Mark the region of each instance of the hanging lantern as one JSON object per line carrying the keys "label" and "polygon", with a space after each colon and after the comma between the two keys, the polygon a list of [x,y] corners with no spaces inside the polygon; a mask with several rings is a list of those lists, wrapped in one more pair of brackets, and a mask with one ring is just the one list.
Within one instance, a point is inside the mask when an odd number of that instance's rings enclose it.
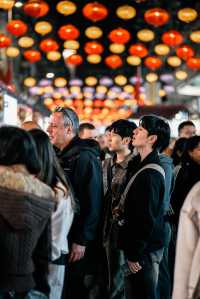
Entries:
{"label": "hanging lantern", "polygon": [[47,59],[51,61],[57,61],[61,59],[61,53],[58,51],[51,51],[47,52]]}
{"label": "hanging lantern", "polygon": [[58,50],[59,46],[57,42],[54,40],[50,38],[46,39],[45,39],[40,42],[40,46],[39,46],[40,48],[43,52],[54,51]]}
{"label": "hanging lantern", "polygon": [[29,16],[34,17],[36,18],[41,17],[47,14],[49,10],[49,6],[45,1],[41,0],[29,0],[24,4],[23,8],[24,12]]}
{"label": "hanging lantern", "polygon": [[177,67],[181,65],[181,59],[179,57],[175,56],[172,56],[168,57],[167,61],[169,65],[173,67]]}
{"label": "hanging lantern", "polygon": [[167,45],[163,44],[159,44],[155,46],[154,50],[157,55],[164,56],[168,54],[169,54],[170,50],[170,49]]}
{"label": "hanging lantern", "polygon": [[102,54],[102,53],[104,49],[103,47],[100,43],[93,41],[89,42],[87,42],[84,47],[84,51],[88,54]]}
{"label": "hanging lantern", "polygon": [[84,17],[85,17],[91,21],[97,22],[98,21],[102,20],[106,18],[108,14],[108,9],[104,5],[97,2],[93,2],[95,3],[90,3],[86,4],[83,8],[83,13]]}
{"label": "hanging lantern", "polygon": [[154,56],[150,56],[146,58],[144,62],[146,66],[150,69],[155,70],[161,67],[162,63],[162,62],[158,57]]}
{"label": "hanging lantern", "polygon": [[113,69],[117,68],[121,66],[122,66],[122,58],[121,60],[120,56],[116,55],[109,55],[111,56],[107,56],[105,59],[105,64],[109,67]]}
{"label": "hanging lantern", "polygon": [[101,58],[102,59],[100,55],[96,54],[92,54],[87,56],[87,61],[92,64],[97,64],[101,62]]}
{"label": "hanging lantern", "polygon": [[182,8],[184,9],[180,9],[178,12],[178,19],[186,23],[189,23],[193,21],[197,18],[198,14],[196,10],[192,8]]}
{"label": "hanging lantern", "polygon": [[18,45],[23,48],[28,48],[33,46],[34,42],[34,41],[31,37],[25,36],[23,37],[21,37],[18,41]]}
{"label": "hanging lantern", "polygon": [[85,34],[88,38],[93,39],[97,39],[101,37],[103,33],[103,32],[99,27],[95,26],[91,26],[89,27],[85,30]]}
{"label": "hanging lantern", "polygon": [[63,45],[65,49],[77,50],[80,46],[79,42],[75,40],[69,40],[65,41]]}
{"label": "hanging lantern", "polygon": [[65,87],[67,84],[67,80],[65,78],[61,77],[57,77],[54,81],[54,85],[59,88]]}
{"label": "hanging lantern", "polygon": [[186,62],[187,66],[192,69],[195,70],[200,69],[200,58],[196,57],[193,57],[189,58]]}
{"label": "hanging lantern", "polygon": [[52,26],[49,22],[45,21],[40,21],[42,22],[38,22],[36,23],[34,28],[36,32],[43,36],[51,32],[52,30]]}
{"label": "hanging lantern", "polygon": [[196,31],[195,31],[190,34],[190,38],[193,42],[198,43],[200,43],[200,30]]}
{"label": "hanging lantern", "polygon": [[194,51],[191,47],[187,45],[184,45],[182,46],[176,50],[176,52],[177,56],[184,60],[186,60],[193,56],[194,56]]}
{"label": "hanging lantern", "polygon": [[30,63],[34,63],[40,60],[41,60],[41,55],[39,51],[35,50],[25,50],[23,54],[25,59],[29,61]]}
{"label": "hanging lantern", "polygon": [[20,36],[25,34],[27,30],[28,29],[26,24],[22,21],[20,20],[14,20],[10,21],[6,26],[6,30],[7,28],[8,32],[16,36]]}
{"label": "hanging lantern", "polygon": [[127,82],[127,78],[123,75],[117,75],[114,79],[115,83],[118,85],[122,86],[126,84]]}
{"label": "hanging lantern", "polygon": [[90,76],[86,78],[85,81],[86,85],[91,86],[95,86],[97,83],[98,82],[96,77],[92,76]]}
{"label": "hanging lantern", "polygon": [[126,29],[120,28],[118,28],[113,30],[109,33],[108,38],[114,43],[124,44],[128,42],[129,42],[129,41],[131,37],[130,33]]}
{"label": "hanging lantern", "polygon": [[9,57],[13,58],[17,57],[20,53],[19,49],[15,47],[8,47],[6,50],[6,55]]}
{"label": "hanging lantern", "polygon": [[136,12],[135,8],[129,5],[125,5],[118,7],[116,11],[117,16],[122,19],[124,20],[128,20],[134,18],[136,16]]}
{"label": "hanging lantern", "polygon": [[166,44],[173,47],[176,46],[177,46],[183,42],[183,37],[179,32],[174,30],[169,30],[171,31],[165,32],[162,36],[162,41]]}
{"label": "hanging lantern", "polygon": [[112,53],[119,54],[123,52],[124,52],[125,48],[124,44],[112,43],[111,45],[110,43],[109,49]]}
{"label": "hanging lantern", "polygon": [[167,11],[163,9],[159,8],[154,8],[146,11],[144,15],[144,18],[147,23],[156,27],[162,26],[166,24],[169,20],[170,17]]}
{"label": "hanging lantern", "polygon": [[127,84],[129,85],[125,85],[123,89],[124,89],[125,92],[133,94],[135,91],[135,89],[133,85]]}
{"label": "hanging lantern", "polygon": [[133,44],[135,45],[131,45],[129,49],[129,53],[134,56],[137,56],[142,58],[146,56],[148,54],[148,50],[147,49],[144,45],[140,44]]}
{"label": "hanging lantern", "polygon": [[15,1],[13,0],[0,0],[0,9],[9,10],[13,8]]}
{"label": "hanging lantern", "polygon": [[75,4],[76,3],[74,3],[70,1],[60,1],[56,6],[56,10],[61,14],[65,15],[66,16],[73,14],[76,12],[77,8]]}
{"label": "hanging lantern", "polygon": [[24,82],[24,86],[28,87],[32,87],[36,85],[36,79],[32,77],[27,77],[26,79],[25,77],[23,84]]}
{"label": "hanging lantern", "polygon": [[188,76],[187,72],[180,70],[176,72],[175,75],[178,80],[185,80]]}
{"label": "hanging lantern", "polygon": [[74,65],[78,66],[79,65],[83,62],[83,58],[81,56],[77,54],[74,54],[70,56],[65,60],[67,64]]}
{"label": "hanging lantern", "polygon": [[155,36],[154,32],[151,30],[147,29],[143,29],[139,31],[138,30],[137,35],[138,39],[144,42],[149,42],[153,40]]}
{"label": "hanging lantern", "polygon": [[156,82],[158,79],[158,75],[155,73],[148,73],[146,76],[146,80],[150,83]]}
{"label": "hanging lantern", "polygon": [[58,32],[59,37],[64,40],[73,40],[78,38],[80,34],[79,30],[73,25],[69,24],[67,25],[61,26]]}
{"label": "hanging lantern", "polygon": [[141,64],[141,58],[137,56],[128,56],[127,59],[127,63],[134,66],[137,66]]}
{"label": "hanging lantern", "polygon": [[4,34],[0,33],[0,48],[5,48],[10,46],[12,42],[11,38],[10,38]]}

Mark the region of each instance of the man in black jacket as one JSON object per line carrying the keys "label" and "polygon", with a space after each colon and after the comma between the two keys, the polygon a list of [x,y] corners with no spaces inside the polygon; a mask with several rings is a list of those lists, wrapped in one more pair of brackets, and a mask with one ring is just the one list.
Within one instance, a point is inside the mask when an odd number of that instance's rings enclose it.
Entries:
{"label": "man in black jacket", "polygon": [[[125,290],[127,299],[158,299],[158,287],[159,265],[162,259],[165,244],[167,237],[167,231],[165,219],[165,211],[164,194],[165,190],[164,173],[160,165],[158,153],[163,144],[170,136],[170,129],[168,123],[164,120],[155,116],[144,116],[140,121],[140,126],[134,130],[132,145],[137,149],[139,156],[133,158],[132,165],[132,172],[131,176],[135,175],[141,169],[146,166],[135,178],[127,192],[124,204],[124,218],[122,222],[120,244],[124,252],[127,262],[125,270],[128,275],[125,279]],[[156,164],[160,170],[151,168],[147,168],[149,164]]]}
{"label": "man in black jacket", "polygon": [[79,122],[77,114],[71,108],[60,108],[59,106],[51,116],[48,130],[51,141],[57,149],[57,155],[64,170],[72,185],[79,209],[75,216],[70,233],[69,240],[70,244],[69,265],[67,272],[66,292],[65,296],[69,299],[74,298],[87,298],[87,289],[85,284],[86,280],[86,273],[90,272],[92,264],[95,267],[93,258],[96,253],[94,247],[101,211],[102,193],[102,173],[99,148],[97,142],[93,140],[81,140],[78,136]]}

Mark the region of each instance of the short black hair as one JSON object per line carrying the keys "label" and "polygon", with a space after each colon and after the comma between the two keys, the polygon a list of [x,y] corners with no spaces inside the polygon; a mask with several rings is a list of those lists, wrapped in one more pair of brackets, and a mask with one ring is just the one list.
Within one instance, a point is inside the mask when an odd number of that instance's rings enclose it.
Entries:
{"label": "short black hair", "polygon": [[25,166],[30,173],[36,175],[40,172],[40,168],[41,166],[38,158],[36,146],[34,141],[30,133],[20,128],[12,126],[2,126],[0,129],[0,165],[9,166],[17,164],[21,164]]}
{"label": "short black hair", "polygon": [[84,129],[94,130],[95,128],[95,126],[93,124],[89,123],[81,123],[79,127],[79,134],[81,131],[82,133]]}
{"label": "short black hair", "polygon": [[140,119],[140,123],[139,124],[148,131],[149,135],[155,135],[157,136],[157,140],[156,141],[153,145],[153,149],[155,149],[161,152],[169,145],[170,139],[170,134],[171,132],[170,127],[168,122],[165,118],[159,117],[155,115],[145,115]]}
{"label": "short black hair", "polygon": [[133,133],[133,129],[134,131],[137,127],[137,125],[133,122],[131,122],[127,120],[123,119],[120,119],[112,123],[110,127],[110,131],[112,131],[116,134],[120,135],[123,138],[128,137],[132,137]]}
{"label": "short black hair", "polygon": [[181,130],[186,126],[191,126],[195,127],[194,123],[192,121],[188,120],[188,121],[181,122],[178,127],[178,132],[179,134]]}
{"label": "short black hair", "polygon": [[196,148],[197,148],[200,143],[200,136],[194,135],[196,136],[193,136],[187,139],[186,150],[186,151],[190,152],[188,151],[192,151]]}

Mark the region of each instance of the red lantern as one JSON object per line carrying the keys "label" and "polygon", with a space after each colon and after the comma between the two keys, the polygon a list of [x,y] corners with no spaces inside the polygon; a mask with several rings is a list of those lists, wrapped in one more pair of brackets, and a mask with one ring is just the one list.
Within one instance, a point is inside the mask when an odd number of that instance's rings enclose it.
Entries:
{"label": "red lantern", "polygon": [[129,42],[129,41],[131,37],[130,33],[126,29],[120,28],[118,28],[113,30],[109,33],[108,38],[114,43],[124,44],[128,42]]}
{"label": "red lantern", "polygon": [[150,9],[145,12],[144,17],[145,21],[149,24],[153,25],[153,26],[157,27],[161,26],[165,24],[169,21],[169,17],[170,17],[167,11],[163,9],[159,8],[152,8],[154,9]]}
{"label": "red lantern", "polygon": [[0,34],[0,48],[5,48],[10,46],[12,42],[12,41],[9,37],[4,34]]}
{"label": "red lantern", "polygon": [[77,54],[74,54],[70,56],[66,59],[66,63],[69,64],[78,66],[79,65],[83,62],[83,60],[81,56]]}
{"label": "red lantern", "polygon": [[45,39],[41,41],[40,45],[40,49],[45,52],[54,51],[58,50],[59,46],[57,42],[54,40],[50,38],[46,39]]}
{"label": "red lantern", "polygon": [[39,51],[35,50],[28,50],[24,51],[24,54],[23,54],[26,60],[27,60],[31,63],[34,63],[40,60],[41,59],[41,55]]}
{"label": "red lantern", "polygon": [[30,16],[36,18],[41,17],[47,14],[49,10],[49,6],[45,1],[41,0],[29,0],[24,4],[23,8],[25,13]]}
{"label": "red lantern", "polygon": [[188,59],[186,63],[188,67],[194,70],[200,69],[200,58],[196,57],[192,57]]}
{"label": "red lantern", "polygon": [[93,2],[95,3],[90,3],[86,4],[83,8],[83,15],[88,19],[95,22],[98,21],[102,20],[107,17],[108,13],[108,9],[104,5],[97,2]]}
{"label": "red lantern", "polygon": [[20,36],[25,34],[28,28],[26,24],[23,21],[19,20],[13,20],[9,22],[6,26],[7,29],[9,33],[10,33],[16,36]]}
{"label": "red lantern", "polygon": [[154,56],[150,56],[146,58],[144,64],[145,62],[145,64],[149,69],[154,70],[155,70],[161,67],[162,63],[162,62],[158,57]]}
{"label": "red lantern", "polygon": [[185,60],[189,59],[190,57],[194,56],[194,51],[191,47],[187,45],[183,45],[183,46],[177,49],[176,52],[177,56],[182,59]]}
{"label": "red lantern", "polygon": [[129,51],[130,55],[137,56],[141,57],[141,58],[145,57],[148,53],[148,51],[146,47],[144,45],[140,44],[133,44],[135,45],[131,45],[129,49]]}
{"label": "red lantern", "polygon": [[84,47],[85,52],[88,54],[100,54],[102,53],[104,49],[102,45],[100,43],[93,41],[89,42],[87,42]]}
{"label": "red lantern", "polygon": [[69,24],[67,25],[61,26],[58,32],[59,37],[64,40],[73,40],[78,38],[80,34],[79,30],[73,25]]}
{"label": "red lantern", "polygon": [[166,44],[173,47],[173,46],[177,46],[183,42],[183,37],[179,32],[174,30],[169,30],[171,31],[165,32],[162,36],[162,41]]}
{"label": "red lantern", "polygon": [[113,69],[117,68],[121,66],[122,66],[122,58],[121,60],[120,56],[116,55],[111,55],[105,58],[105,64],[109,67]]}

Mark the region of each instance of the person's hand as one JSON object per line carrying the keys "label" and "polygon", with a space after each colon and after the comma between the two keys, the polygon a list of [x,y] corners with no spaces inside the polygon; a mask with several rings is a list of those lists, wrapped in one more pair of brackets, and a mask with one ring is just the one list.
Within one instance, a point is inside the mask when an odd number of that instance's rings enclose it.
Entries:
{"label": "person's hand", "polygon": [[71,249],[69,258],[69,262],[74,262],[79,260],[84,257],[86,247],[81,245],[79,245],[75,243],[73,243]]}
{"label": "person's hand", "polygon": [[128,265],[132,273],[133,271],[134,275],[136,273],[142,269],[142,268],[139,263],[140,262],[134,262],[128,261]]}

